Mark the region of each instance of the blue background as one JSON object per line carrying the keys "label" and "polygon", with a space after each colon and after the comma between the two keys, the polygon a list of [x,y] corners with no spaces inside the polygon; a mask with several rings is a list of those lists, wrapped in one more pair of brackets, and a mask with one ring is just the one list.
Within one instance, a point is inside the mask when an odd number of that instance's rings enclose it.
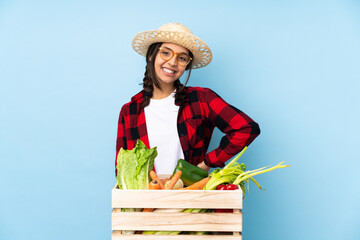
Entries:
{"label": "blue background", "polygon": [[[253,169],[285,161],[292,166],[256,177],[266,191],[262,191],[251,185],[244,204],[244,240],[270,239],[335,239],[350,240],[359,239],[360,205],[359,143],[360,41],[360,2],[355,0],[297,1],[266,0],[243,1],[132,1],[19,1],[1,0],[0,5],[0,162],[0,239],[8,240],[27,239],[111,239],[111,188],[115,185],[114,168],[115,146],[118,113],[122,105],[141,89],[145,60],[131,49],[132,38],[140,31],[156,29],[167,22],[181,22],[207,42],[213,52],[213,61],[208,67],[193,71],[188,85],[210,87],[230,103],[238,107],[260,124],[262,132],[240,160]],[[216,130],[210,149],[215,148],[222,135]]]}

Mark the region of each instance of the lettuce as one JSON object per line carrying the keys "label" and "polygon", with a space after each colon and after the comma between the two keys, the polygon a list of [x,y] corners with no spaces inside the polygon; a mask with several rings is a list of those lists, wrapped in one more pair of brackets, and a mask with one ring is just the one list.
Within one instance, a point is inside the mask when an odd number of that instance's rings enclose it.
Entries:
{"label": "lettuce", "polygon": [[148,185],[150,181],[149,177],[149,173],[153,168],[154,160],[157,155],[156,147],[149,149],[147,149],[146,145],[140,140],[138,140],[135,147],[131,150],[124,150],[122,147],[120,150],[117,157],[117,184],[120,189],[148,189]]}

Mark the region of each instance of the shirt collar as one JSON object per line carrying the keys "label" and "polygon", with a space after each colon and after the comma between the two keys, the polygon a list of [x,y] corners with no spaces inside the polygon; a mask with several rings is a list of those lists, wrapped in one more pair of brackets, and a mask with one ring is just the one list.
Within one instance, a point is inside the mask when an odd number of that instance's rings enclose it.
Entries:
{"label": "shirt collar", "polygon": [[[145,95],[145,91],[143,90],[141,91],[132,97],[131,100],[133,102],[137,102],[135,103],[141,104],[143,100]],[[184,101],[183,101],[176,99],[175,100],[175,105],[179,106],[180,105],[184,102],[188,102],[189,100],[187,96]],[[188,87],[185,87],[184,90],[186,94],[187,95],[188,93]]]}

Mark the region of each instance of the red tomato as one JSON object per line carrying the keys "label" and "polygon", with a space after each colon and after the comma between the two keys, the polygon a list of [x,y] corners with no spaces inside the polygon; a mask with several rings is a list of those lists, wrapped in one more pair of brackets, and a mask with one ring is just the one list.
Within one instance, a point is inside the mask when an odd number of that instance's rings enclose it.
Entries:
{"label": "red tomato", "polygon": [[226,190],[234,190],[239,189],[239,186],[234,184],[229,184],[228,186],[227,184]]}
{"label": "red tomato", "polygon": [[227,186],[228,185],[222,184],[220,185],[218,185],[216,189],[217,190],[226,190]]}
{"label": "red tomato", "polygon": [[222,185],[218,185],[216,189],[219,190],[234,190],[239,189],[239,186],[238,185],[230,184],[220,184]]}
{"label": "red tomato", "polygon": [[[222,185],[218,185],[216,189],[219,190],[234,190],[239,189],[239,186],[234,184],[220,184]],[[220,213],[232,212],[231,213],[234,211],[231,209],[215,209],[215,212]]]}

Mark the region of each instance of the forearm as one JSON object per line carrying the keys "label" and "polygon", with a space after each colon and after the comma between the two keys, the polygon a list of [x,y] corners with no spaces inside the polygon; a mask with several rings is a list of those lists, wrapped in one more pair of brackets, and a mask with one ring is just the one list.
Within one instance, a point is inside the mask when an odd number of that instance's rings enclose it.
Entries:
{"label": "forearm", "polygon": [[224,163],[242,150],[246,146],[250,145],[255,138],[260,134],[260,130],[259,126],[256,122],[243,112],[226,102],[219,96],[212,92],[207,93],[207,100],[209,108],[209,114],[211,121],[219,130],[226,135],[221,140],[219,146],[214,150],[210,152],[206,155],[204,160],[206,165],[212,167],[220,167],[224,166]]}
{"label": "forearm", "polygon": [[204,161],[200,163],[197,165],[197,166],[209,172],[210,168],[210,167],[206,165]]}

